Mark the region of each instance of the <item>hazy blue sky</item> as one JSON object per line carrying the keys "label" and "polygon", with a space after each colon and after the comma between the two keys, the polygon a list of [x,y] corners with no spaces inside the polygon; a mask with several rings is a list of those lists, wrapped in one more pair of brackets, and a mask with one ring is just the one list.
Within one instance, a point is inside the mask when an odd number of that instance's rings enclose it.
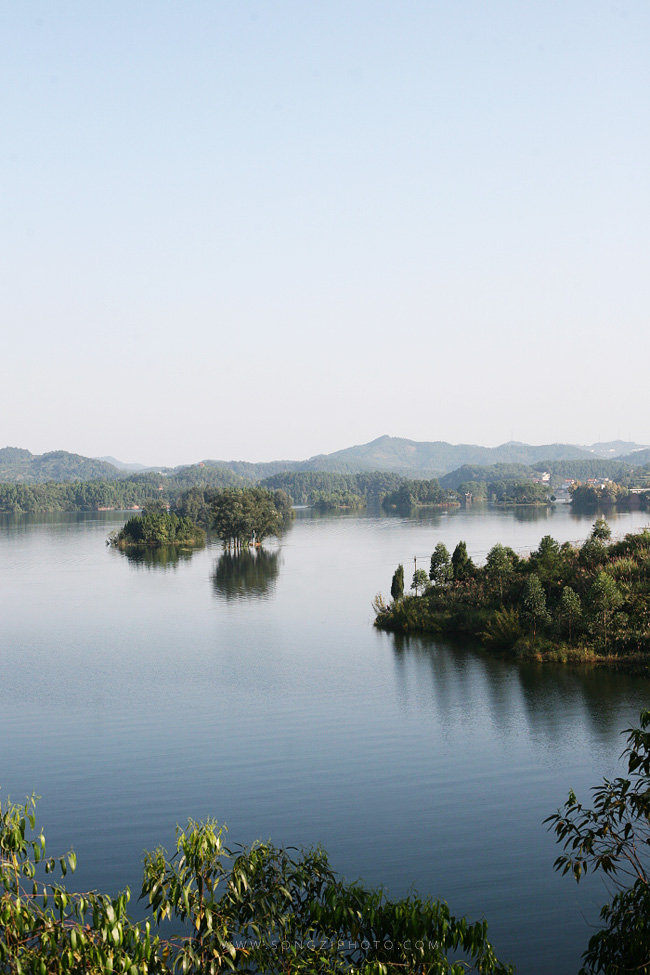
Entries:
{"label": "hazy blue sky", "polygon": [[613,0],[311,0],[59,1],[3,0],[1,10],[2,343],[0,443],[172,464],[204,458],[299,458],[372,439],[381,434],[494,444],[507,440],[588,442],[622,437],[650,443],[648,384],[650,274],[650,3]]}

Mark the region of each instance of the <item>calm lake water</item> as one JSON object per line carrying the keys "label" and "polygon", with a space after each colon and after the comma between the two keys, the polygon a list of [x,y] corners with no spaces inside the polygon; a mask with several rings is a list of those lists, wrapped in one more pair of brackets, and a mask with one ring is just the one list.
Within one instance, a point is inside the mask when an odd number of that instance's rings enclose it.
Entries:
{"label": "calm lake water", "polygon": [[[608,892],[598,877],[578,886],[551,869],[558,850],[541,821],[562,804],[571,786],[585,799],[602,777],[618,774],[623,729],[636,722],[641,709],[650,706],[650,682],[617,674],[523,665],[492,658],[470,646],[454,647],[426,638],[399,639],[373,629],[371,601],[377,591],[388,593],[395,565],[402,560],[410,580],[415,555],[425,569],[435,544],[466,539],[471,556],[480,560],[497,540],[527,552],[548,532],[560,541],[585,539],[593,520],[560,507],[549,510],[459,510],[414,518],[355,516],[319,517],[302,510],[281,542],[259,560],[223,560],[216,545],[172,564],[132,560],[104,545],[107,533],[125,518],[115,513],[6,519],[0,523],[0,788],[16,800],[33,791],[43,797],[38,807],[52,854],[74,844],[80,862],[74,883],[115,891],[128,883],[138,893],[142,849],[173,844],[175,823],[211,815],[228,824],[232,843],[271,838],[276,844],[325,845],[336,869],[400,896],[412,889],[446,899],[454,912],[486,917],[497,953],[525,975],[574,973]],[[649,516],[638,512],[609,519],[615,536],[645,526]]]}

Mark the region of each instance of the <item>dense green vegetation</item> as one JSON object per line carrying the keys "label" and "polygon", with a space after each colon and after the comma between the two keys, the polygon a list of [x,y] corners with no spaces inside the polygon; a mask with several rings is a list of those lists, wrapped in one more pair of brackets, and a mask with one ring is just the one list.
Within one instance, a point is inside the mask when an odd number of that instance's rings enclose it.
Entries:
{"label": "dense green vegetation", "polygon": [[548,484],[537,483],[530,479],[526,480],[468,481],[461,483],[458,490],[459,496],[468,497],[473,501],[488,502],[501,505],[530,504],[534,505],[547,504],[551,501],[551,491]]}
{"label": "dense green vegetation", "polygon": [[394,473],[378,471],[352,474],[329,473],[321,471],[282,472],[266,479],[260,485],[271,489],[281,489],[287,492],[295,505],[314,505],[322,508],[349,507],[359,507],[366,503],[378,504],[386,494],[399,488],[407,479]]}
{"label": "dense green vegetation", "polygon": [[[622,461],[597,458],[570,460],[547,460],[530,466],[516,463],[498,463],[488,466],[466,464],[441,478],[441,486],[455,490],[462,494],[469,491],[474,498],[501,503],[521,502],[521,498],[529,494],[531,502],[549,499],[551,493],[559,488],[568,480],[575,480],[583,487],[591,489],[585,482],[591,479],[612,480],[622,497],[627,493],[619,489],[643,485],[644,481],[642,470]],[[547,483],[536,483],[544,472],[550,476]]]}
{"label": "dense green vegetation", "polygon": [[487,501],[500,504],[539,504],[548,503],[551,495],[550,485],[546,483],[539,483],[534,479],[540,477],[540,471],[521,464],[511,464],[499,463],[486,467],[471,465],[465,465],[442,478],[441,485],[457,492],[459,497],[471,496],[473,501]]}
{"label": "dense green vegetation", "polygon": [[210,527],[222,541],[227,549],[238,551],[247,546],[260,546],[266,537],[278,535],[289,517],[291,511],[289,499],[283,492],[272,492],[262,488],[237,489],[233,488],[216,492],[209,497]]}
{"label": "dense green vegetation", "polygon": [[382,501],[382,506],[387,510],[409,511],[415,507],[437,506],[459,504],[458,496],[456,491],[444,490],[437,479],[428,480],[412,480],[406,481],[397,489],[385,495]]}
{"label": "dense green vegetation", "polygon": [[236,487],[246,487],[249,482],[225,465],[198,464],[177,468],[171,472],[165,474],[163,478],[153,474],[136,475],[137,479],[153,479],[163,486],[163,490],[171,497],[194,486],[215,488]]}
{"label": "dense green vegetation", "polygon": [[147,504],[141,515],[131,517],[119,532],[113,533],[109,539],[111,544],[122,549],[137,548],[158,548],[172,546],[199,546],[205,544],[205,530],[209,531],[217,536],[228,550],[240,551],[249,546],[259,547],[265,538],[279,534],[291,520],[292,511],[289,497],[281,489],[273,492],[258,487],[213,489],[194,487],[178,497],[173,510],[169,511],[161,498]]}
{"label": "dense green vegetation", "polygon": [[489,552],[484,566],[478,567],[468,557],[465,542],[459,542],[451,556],[440,543],[432,555],[428,576],[413,579],[414,596],[394,596],[389,606],[377,600],[376,626],[399,631],[427,631],[443,634],[470,634],[488,647],[518,655],[561,660],[587,660],[648,669],[650,655],[650,531],[627,535],[624,540],[609,545],[610,530],[602,519],[597,521],[588,540],[578,549],[567,543],[560,546],[552,537],[545,535],[536,551],[522,559],[512,549],[496,544]]}
{"label": "dense green vegetation", "polygon": [[[22,803],[0,802],[0,972],[14,975],[103,975],[109,973],[164,975],[181,970],[188,975],[220,975],[227,972],[272,975],[461,975],[471,971],[492,975],[512,975],[513,969],[500,962],[487,938],[487,923],[453,916],[445,903],[413,894],[391,902],[383,892],[345,881],[333,870],[323,848],[300,852],[263,843],[231,849],[224,844],[224,831],[213,819],[176,828],[176,849],[171,856],[162,847],[145,853],[141,896],[150,912],[138,923],[127,914],[128,888],[115,897],[95,891],[73,892],[64,880],[76,867],[76,855],[47,856],[45,835],[36,822],[34,796]],[[590,870],[606,874],[614,896],[601,910],[602,927],[589,940],[579,975],[619,975],[650,972],[650,710],[641,714],[640,727],[627,729],[626,774],[595,787],[593,807],[585,807],[571,791],[564,806],[545,820],[563,847],[554,867],[578,881]],[[437,565],[444,563],[444,552],[438,547]],[[59,870],[59,882],[47,877]]]}
{"label": "dense green vegetation", "polygon": [[248,546],[259,546],[265,538],[279,534],[290,522],[293,515],[290,497],[282,490],[271,491],[261,487],[226,488],[219,490],[195,487],[179,496],[175,504],[175,511],[181,516],[191,519],[218,537],[227,549],[239,551]]}
{"label": "dense green vegetation", "polygon": [[161,494],[157,488],[133,479],[112,481],[98,480],[78,482],[48,482],[41,484],[20,484],[12,483],[0,484],[0,512],[16,514],[55,511],[86,511],[106,509],[124,509],[141,506]]}
{"label": "dense green vegetation", "polygon": [[[319,457],[303,464],[295,462],[250,463],[209,461],[177,468],[130,473],[107,463],[60,451],[38,456],[17,448],[0,449],[0,512],[14,513],[114,509],[143,506],[157,498],[175,506],[182,494],[193,489],[201,491],[257,486],[272,490],[283,489],[295,505],[309,505],[324,511],[383,504],[386,510],[405,512],[424,505],[463,503],[468,499],[501,504],[545,504],[568,477],[580,482],[574,492],[575,503],[584,507],[612,503],[631,506],[648,505],[644,495],[628,495],[627,488],[650,487],[650,472],[620,461],[594,458],[547,460],[531,466],[515,461],[500,461],[490,465],[466,464],[440,478],[414,479],[412,474],[378,470],[344,473],[314,469]],[[596,477],[613,481],[603,489],[583,482]],[[550,476],[541,484],[543,471]]]}
{"label": "dense green vegetation", "polygon": [[599,484],[578,483],[571,486],[570,491],[572,503],[576,508],[591,508],[613,506],[628,499],[629,490],[614,482],[606,482]]}
{"label": "dense green vegetation", "polygon": [[109,537],[109,543],[121,549],[136,548],[159,548],[172,546],[197,547],[205,545],[205,532],[189,518],[179,516],[163,509],[145,508],[140,515],[134,516],[127,521],[123,528]]}
{"label": "dense green vegetation", "polygon": [[551,460],[533,465],[532,469],[538,473],[545,471],[551,473],[551,486],[557,486],[563,479],[574,479],[580,481],[585,481],[591,478],[607,478],[624,483],[634,475],[635,469],[632,465],[621,460],[597,458],[590,459],[568,460]]}
{"label": "dense green vegetation", "polygon": [[[650,451],[646,449],[620,456],[621,450],[628,450],[634,445],[617,442],[607,445],[595,445],[595,452],[563,443],[535,446],[519,443],[507,443],[495,448],[440,442],[428,443],[384,436],[369,443],[299,461],[284,460],[265,462],[207,460],[191,465],[143,470],[143,476],[164,477],[183,484],[181,490],[196,485],[224,487],[256,483],[273,476],[296,473],[344,475],[369,474],[379,471],[392,473],[399,478],[428,479],[443,475],[451,477],[452,483],[441,482],[443,487],[457,488],[459,483],[466,480],[487,481],[535,478],[543,470],[550,472],[553,478],[572,478],[583,481],[592,477],[607,477],[629,487],[628,478],[650,460]],[[61,450],[35,455],[23,448],[5,447],[0,449],[0,483],[34,484],[55,481],[115,480],[133,476],[132,470],[139,465],[126,465],[111,458],[91,458]],[[346,489],[365,495],[364,491],[347,484]],[[296,498],[293,503],[310,503]]]}
{"label": "dense green vegetation", "polygon": [[639,510],[647,510],[650,505],[650,496],[647,490],[639,493],[634,493],[624,486],[613,482],[594,484],[575,484],[570,489],[572,503],[575,508],[582,510],[591,510],[615,507],[619,510],[626,510],[631,508]]}
{"label": "dense green vegetation", "polygon": [[[34,797],[22,805],[0,804],[0,972],[16,975],[123,973],[127,975],[160,975],[178,971],[192,975],[215,975],[228,972],[276,975],[385,975],[409,972],[425,975],[462,975],[469,970],[492,975],[506,975],[513,970],[499,962],[487,938],[487,924],[451,915],[446,903],[412,895],[392,902],[381,892],[343,881],[331,867],[322,848],[299,853],[265,843],[232,850],[224,845],[223,830],[212,820],[201,823],[190,821],[184,830],[177,826],[176,849],[171,857],[161,848],[145,853],[141,895],[151,912],[141,923],[134,923],[127,915],[128,889],[114,898],[94,891],[79,893],[41,876],[59,869],[63,878],[76,867],[75,853],[47,858],[44,834],[36,825]],[[165,926],[170,921],[184,933],[175,937]]]}
{"label": "dense green vegetation", "polygon": [[524,464],[515,464],[498,463],[486,466],[465,464],[441,478],[440,482],[443,487],[455,490],[461,490],[466,483],[483,484],[487,485],[498,482],[520,482],[539,475],[538,471]]}
{"label": "dense green vegetation", "polygon": [[159,500],[173,504],[182,494],[198,484],[200,490],[230,486],[243,486],[246,482],[231,472],[218,470],[212,471],[196,466],[170,476],[152,472],[130,475],[117,480],[99,480],[64,482],[54,481],[35,484],[5,483],[0,485],[0,512],[16,514],[52,511],[87,511],[107,509],[125,509],[145,506]]}
{"label": "dense green vegetation", "polygon": [[349,491],[334,491],[330,492],[314,492],[311,501],[311,506],[318,511],[323,512],[341,510],[357,510],[365,507],[366,501],[364,497]]}
{"label": "dense green vegetation", "polygon": [[294,504],[306,504],[322,510],[333,510],[337,508],[358,508],[370,503],[374,505],[380,504],[387,510],[407,511],[418,506],[458,503],[458,496],[453,492],[441,489],[438,479],[415,480],[390,472],[375,471],[366,473],[344,474],[321,472],[302,472],[278,474],[265,480],[262,485],[271,488],[283,488],[291,497]]}
{"label": "dense green vegetation", "polygon": [[607,875],[609,888],[615,891],[612,901],[601,908],[602,929],[593,935],[583,956],[584,964],[580,975],[620,975],[650,972],[650,710],[641,714],[640,727],[626,729],[627,745],[622,756],[627,762],[627,774],[611,780],[605,779],[602,785],[593,789],[594,802],[592,807],[585,807],[571,791],[563,809],[546,819],[565,851],[556,860],[555,869],[572,874],[578,883],[589,870]]}

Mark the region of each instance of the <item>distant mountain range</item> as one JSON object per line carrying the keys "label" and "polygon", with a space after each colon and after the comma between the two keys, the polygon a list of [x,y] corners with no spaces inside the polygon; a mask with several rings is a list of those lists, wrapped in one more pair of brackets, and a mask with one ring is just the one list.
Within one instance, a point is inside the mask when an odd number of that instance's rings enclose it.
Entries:
{"label": "distant mountain range", "polygon": [[598,443],[580,448],[596,456],[608,459],[614,459],[625,460],[630,456],[644,450],[648,451],[647,447],[631,442],[618,440],[610,442]]}
{"label": "distant mountain range", "polygon": [[0,481],[19,483],[41,483],[49,480],[62,481],[124,478],[155,470],[174,475],[192,471],[194,481],[199,482],[204,467],[230,472],[248,481],[257,481],[277,473],[301,471],[321,471],[335,473],[356,473],[382,470],[420,478],[439,477],[466,465],[522,464],[535,465],[566,460],[619,460],[635,466],[650,464],[650,447],[629,442],[619,441],[581,446],[557,443],[544,445],[532,445],[512,441],[493,448],[467,444],[452,444],[444,441],[422,442],[387,436],[382,436],[366,444],[350,447],[328,454],[321,454],[302,461],[277,461],[261,463],[209,460],[173,468],[150,468],[137,464],[126,464],[112,457],[90,458],[64,451],[57,451],[36,455],[22,448],[6,447],[0,450]]}
{"label": "distant mountain range", "polygon": [[627,455],[621,457],[616,459],[622,460],[635,466],[644,466],[650,463],[650,448],[644,448],[642,449],[635,449],[635,451]]}
{"label": "distant mountain range", "polygon": [[120,470],[127,471],[133,473],[145,471],[152,469],[137,463],[125,463],[111,456],[104,456],[95,459],[109,464]]}
{"label": "distant mountain range", "polygon": [[430,477],[447,473],[465,464],[491,465],[497,463],[518,463],[530,465],[544,460],[575,459],[585,459],[592,456],[585,448],[562,444],[534,446],[516,442],[510,442],[494,448],[465,444],[454,445],[444,441],[420,442],[387,436],[383,436],[367,444],[348,448],[326,455],[321,455],[311,458],[306,469],[347,473],[375,470],[387,470],[400,473],[409,473]]}

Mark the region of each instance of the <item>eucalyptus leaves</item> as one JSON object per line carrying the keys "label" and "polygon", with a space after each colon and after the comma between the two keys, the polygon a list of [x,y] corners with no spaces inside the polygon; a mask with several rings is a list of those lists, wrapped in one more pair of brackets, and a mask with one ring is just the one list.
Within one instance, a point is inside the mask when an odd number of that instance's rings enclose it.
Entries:
{"label": "eucalyptus leaves", "polygon": [[[171,857],[162,848],[146,854],[141,898],[148,903],[152,916],[135,924],[127,915],[128,889],[115,898],[95,892],[73,893],[47,875],[75,870],[75,854],[46,859],[44,834],[36,828],[34,796],[20,806],[8,802],[0,806],[0,972],[36,975],[55,973],[191,973],[213,975],[224,972],[255,973],[357,973],[365,975],[404,972],[459,975],[468,971],[499,975],[513,971],[498,961],[487,939],[487,924],[454,917],[445,903],[412,896],[392,903],[382,893],[342,881],[330,867],[326,853],[320,848],[300,853],[266,844],[230,850],[224,843],[224,830],[211,820],[177,829],[176,848]],[[184,933],[178,936],[165,935],[168,920]]]}

